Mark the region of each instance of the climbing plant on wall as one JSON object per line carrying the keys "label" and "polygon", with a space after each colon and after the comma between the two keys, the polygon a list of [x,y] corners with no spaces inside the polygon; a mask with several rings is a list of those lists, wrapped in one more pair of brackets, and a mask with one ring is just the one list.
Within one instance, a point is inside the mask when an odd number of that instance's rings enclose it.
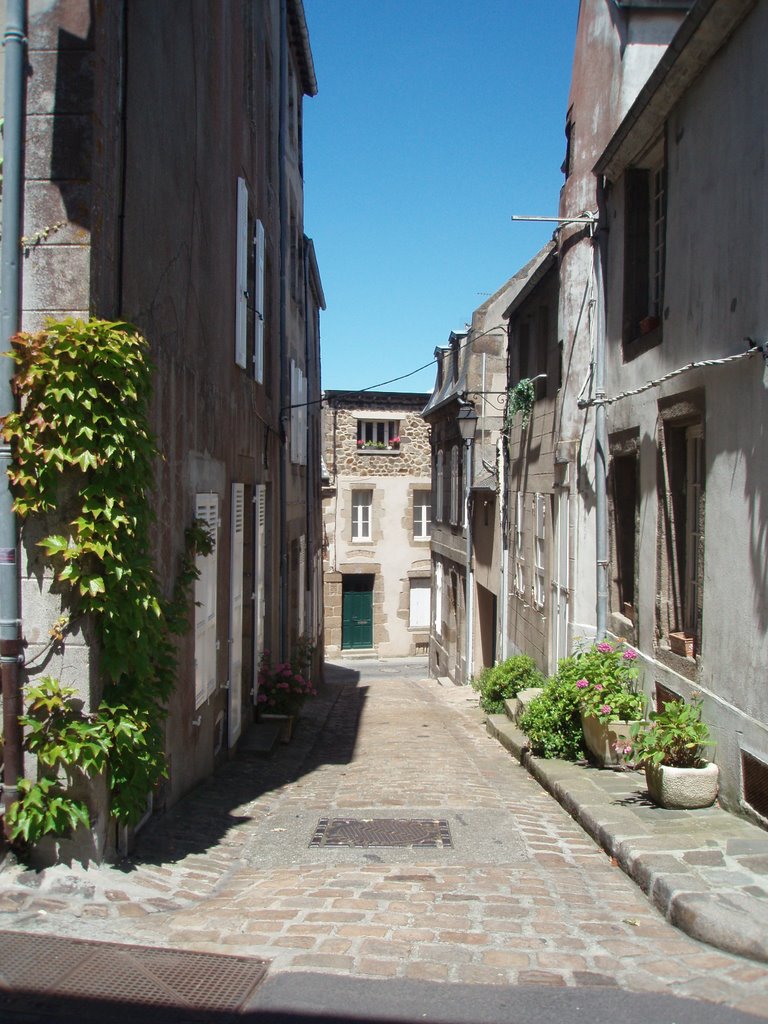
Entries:
{"label": "climbing plant on wall", "polygon": [[89,819],[86,804],[69,795],[67,782],[78,775],[106,774],[112,815],[121,822],[136,820],[144,810],[147,794],[165,772],[163,722],[177,672],[173,636],[186,630],[189,588],[196,575],[194,554],[210,552],[210,539],[203,525],[196,522],[186,532],[182,563],[172,597],[164,598],[152,563],[150,542],[152,469],[158,452],[149,427],[147,412],[152,375],[147,342],[135,329],[123,323],[66,320],[49,324],[40,334],[19,333],[13,340],[19,410],[5,418],[1,432],[14,448],[10,475],[15,495],[14,509],[22,520],[63,511],[62,532],[50,533],[38,543],[71,599],[69,623],[55,623],[51,634],[59,638],[78,618],[93,621],[104,692],[95,711],[84,713],[74,691],[47,677],[27,693],[29,704],[24,720],[27,748],[38,757],[41,779],[22,783],[20,800],[10,812],[13,837],[32,842],[47,833],[60,834]]}

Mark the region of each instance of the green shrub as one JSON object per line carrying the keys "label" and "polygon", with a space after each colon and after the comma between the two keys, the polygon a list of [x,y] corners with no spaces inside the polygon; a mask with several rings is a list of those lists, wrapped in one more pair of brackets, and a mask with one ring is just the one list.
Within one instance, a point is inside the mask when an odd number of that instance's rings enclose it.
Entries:
{"label": "green shrub", "polygon": [[561,678],[559,674],[547,682],[541,695],[533,699],[521,717],[518,724],[530,741],[531,750],[535,755],[547,758],[559,758],[567,760],[579,760],[584,758],[583,739],[579,707],[578,691],[570,678]]}
{"label": "green shrub", "polygon": [[472,687],[480,693],[480,706],[488,713],[504,713],[504,700],[513,698],[523,689],[544,686],[544,677],[537,667],[533,659],[526,655],[516,655],[495,666],[483,668],[478,677],[472,679]]}

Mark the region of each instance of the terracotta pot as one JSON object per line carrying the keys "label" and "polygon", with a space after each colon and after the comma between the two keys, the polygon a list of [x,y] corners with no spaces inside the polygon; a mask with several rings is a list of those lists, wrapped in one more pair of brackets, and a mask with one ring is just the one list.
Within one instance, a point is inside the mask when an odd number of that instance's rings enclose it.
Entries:
{"label": "terracotta pot", "polygon": [[617,765],[623,761],[623,755],[616,754],[615,744],[623,746],[631,742],[631,729],[635,722],[615,721],[602,722],[595,716],[582,714],[581,718],[586,746],[592,760],[600,766]]}
{"label": "terracotta pot", "polygon": [[699,768],[682,768],[663,765],[647,765],[645,770],[648,793],[654,803],[663,808],[690,809],[708,807],[714,803],[718,790],[719,769],[715,763],[708,763]]}

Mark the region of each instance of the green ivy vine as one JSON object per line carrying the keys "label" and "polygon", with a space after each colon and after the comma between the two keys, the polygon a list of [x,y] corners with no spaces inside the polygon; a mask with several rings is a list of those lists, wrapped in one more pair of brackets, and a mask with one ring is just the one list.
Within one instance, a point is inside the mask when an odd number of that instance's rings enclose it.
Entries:
{"label": "green ivy vine", "polygon": [[517,412],[522,412],[522,425],[523,429],[527,428],[535,399],[535,384],[532,379],[524,378],[507,392],[507,404],[505,420],[505,428],[508,433],[514,416]]}
{"label": "green ivy vine", "polygon": [[[13,341],[19,411],[6,416],[1,431],[15,452],[10,476],[14,490],[16,512],[23,520],[65,510],[66,532],[46,535],[39,544],[70,596],[75,618],[89,616],[96,629],[104,694],[95,712],[85,713],[74,692],[48,676],[27,691],[26,748],[38,758],[39,781],[23,780],[20,798],[9,813],[12,838],[32,842],[49,833],[60,835],[90,820],[87,807],[68,792],[74,778],[105,774],[110,792],[110,813],[123,824],[136,820],[145,809],[147,794],[165,773],[163,721],[176,676],[175,637],[187,629],[190,584],[196,579],[195,555],[212,550],[205,524],[196,521],[186,532],[182,562],[171,599],[164,597],[152,563],[150,534],[153,518],[149,498],[158,451],[147,420],[152,373],[146,340],[130,325],[97,320],[85,321],[50,322],[40,334],[19,333]],[[60,640],[73,620],[56,622],[50,636]]]}

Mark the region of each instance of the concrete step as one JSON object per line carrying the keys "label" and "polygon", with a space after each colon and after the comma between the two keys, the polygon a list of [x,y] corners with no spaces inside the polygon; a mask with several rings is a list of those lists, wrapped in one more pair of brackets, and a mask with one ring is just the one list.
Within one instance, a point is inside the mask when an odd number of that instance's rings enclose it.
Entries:
{"label": "concrete step", "polygon": [[541,694],[542,688],[539,687],[535,688],[528,688],[520,691],[516,697],[504,701],[506,715],[513,723],[517,724],[520,717],[534,698]]}

